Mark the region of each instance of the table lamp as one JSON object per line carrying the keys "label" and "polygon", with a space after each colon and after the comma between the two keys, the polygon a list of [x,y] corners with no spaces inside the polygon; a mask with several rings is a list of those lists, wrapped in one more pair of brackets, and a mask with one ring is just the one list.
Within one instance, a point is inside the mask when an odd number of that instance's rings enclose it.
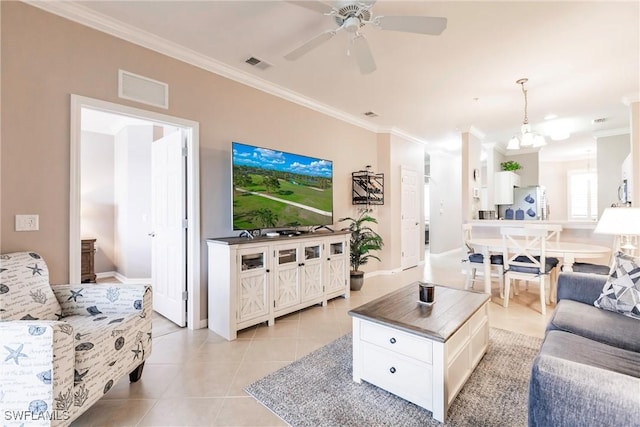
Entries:
{"label": "table lamp", "polygon": [[606,208],[603,213],[594,231],[597,234],[607,234],[615,236],[614,251],[622,250],[627,253],[632,254],[637,248],[634,243],[637,241],[637,236],[640,236],[640,208],[617,207],[615,208]]}

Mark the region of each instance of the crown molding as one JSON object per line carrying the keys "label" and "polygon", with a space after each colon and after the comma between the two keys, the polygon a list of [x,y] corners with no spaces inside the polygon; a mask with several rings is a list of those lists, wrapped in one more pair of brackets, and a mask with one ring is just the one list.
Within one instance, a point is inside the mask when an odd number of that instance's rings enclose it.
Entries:
{"label": "crown molding", "polygon": [[617,128],[619,129],[614,129],[599,131],[593,133],[593,137],[596,139],[606,137],[622,135],[630,134],[630,128]]}
{"label": "crown molding", "polygon": [[482,141],[486,138],[486,134],[476,127],[472,125],[472,127],[471,125],[467,131],[467,132],[472,135],[478,139]]}
{"label": "crown molding", "polygon": [[408,133],[403,130],[396,127],[380,127],[375,131],[378,133],[387,133],[394,136],[402,138],[410,142],[422,145],[428,145],[428,142],[425,140]]}
{"label": "crown molding", "polygon": [[[159,37],[136,27],[118,21],[96,12],[86,7],[72,2],[60,1],[21,0],[25,3],[45,11],[124,40],[149,49],[253,88],[289,101],[345,122],[376,133],[383,133],[382,128],[356,116],[339,110],[298,93],[267,81],[240,69],[235,68],[178,44]],[[397,134],[405,137],[409,135],[396,129]],[[413,140],[425,143],[421,139],[409,136]]]}
{"label": "crown molding", "polygon": [[634,103],[636,103],[640,102],[640,93],[631,93],[624,96],[623,96],[621,100],[624,105],[629,106]]}

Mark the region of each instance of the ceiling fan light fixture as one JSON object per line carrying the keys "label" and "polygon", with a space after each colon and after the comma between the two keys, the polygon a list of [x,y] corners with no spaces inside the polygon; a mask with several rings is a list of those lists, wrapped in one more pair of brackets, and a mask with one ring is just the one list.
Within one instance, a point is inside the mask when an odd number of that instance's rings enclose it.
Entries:
{"label": "ceiling fan light fixture", "polygon": [[362,36],[359,30],[369,24],[382,30],[398,31],[428,35],[439,35],[446,29],[447,19],[443,17],[417,16],[372,16],[372,8],[376,0],[355,0],[335,2],[329,2],[317,0],[285,0],[288,2],[320,13],[334,20],[337,26],[335,30],[326,31],[311,39],[283,56],[288,60],[296,60],[329,40],[339,31],[344,30],[352,35],[352,46],[353,54],[359,66],[361,74],[369,74],[376,70],[375,62],[367,41]]}
{"label": "ceiling fan light fixture", "polygon": [[355,17],[350,17],[345,20],[345,21],[343,25],[345,30],[350,33],[356,33],[359,29],[361,25],[361,22],[359,18]]}

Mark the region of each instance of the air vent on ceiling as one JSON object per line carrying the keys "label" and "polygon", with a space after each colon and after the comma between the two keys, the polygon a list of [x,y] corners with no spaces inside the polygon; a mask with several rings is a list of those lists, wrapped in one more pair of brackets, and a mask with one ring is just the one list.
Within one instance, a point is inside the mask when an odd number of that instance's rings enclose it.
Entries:
{"label": "air vent on ceiling", "polygon": [[253,56],[244,61],[246,62],[246,63],[255,67],[259,69],[264,70],[272,66],[268,63],[260,59]]}
{"label": "air vent on ceiling", "polygon": [[605,118],[597,118],[599,119],[594,119],[592,120],[592,124],[600,124],[605,122],[608,120]]}
{"label": "air vent on ceiling", "polygon": [[364,113],[362,113],[366,116],[372,118],[380,116],[376,113],[372,111],[368,111]]}

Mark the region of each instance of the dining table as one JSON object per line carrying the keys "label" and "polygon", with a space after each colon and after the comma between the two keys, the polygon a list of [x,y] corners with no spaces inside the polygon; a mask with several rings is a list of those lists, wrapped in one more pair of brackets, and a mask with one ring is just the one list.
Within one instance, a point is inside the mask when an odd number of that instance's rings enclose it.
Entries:
{"label": "dining table", "polygon": [[[576,258],[583,259],[597,259],[606,257],[611,254],[612,249],[609,247],[578,242],[568,242],[551,240],[546,242],[546,256],[561,258],[563,272],[572,272],[574,263]],[[484,292],[491,294],[491,266],[490,255],[496,253],[503,253],[503,249],[506,242],[501,238],[473,238],[467,242],[475,251],[483,254],[484,280]]]}

